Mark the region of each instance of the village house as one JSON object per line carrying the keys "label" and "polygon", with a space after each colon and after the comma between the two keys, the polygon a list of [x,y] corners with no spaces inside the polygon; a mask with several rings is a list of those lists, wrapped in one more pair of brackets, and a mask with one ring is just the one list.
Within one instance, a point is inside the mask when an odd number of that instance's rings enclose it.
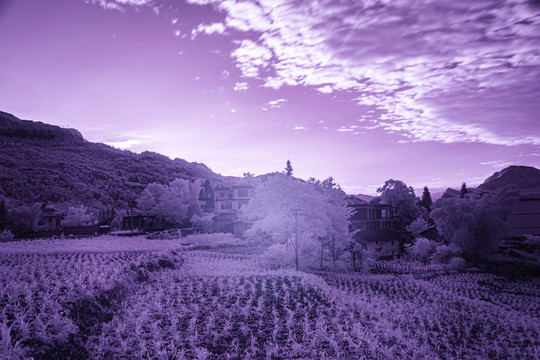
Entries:
{"label": "village house", "polygon": [[350,231],[359,230],[397,230],[398,224],[397,218],[394,215],[393,209],[390,205],[376,204],[378,205],[364,204],[356,204],[351,206],[352,210],[352,214],[350,218]]}
{"label": "village house", "polygon": [[521,197],[516,203],[511,215],[508,219],[508,226],[510,229],[511,236],[518,237],[526,235],[540,235],[540,196],[534,197]]}
{"label": "village house", "polygon": [[390,259],[401,255],[401,248],[400,243],[403,238],[403,234],[399,231],[398,220],[394,215],[393,208],[389,205],[378,204],[374,205],[370,204],[357,204],[351,205],[352,211],[350,219],[350,231],[354,233],[354,240],[358,243],[366,250],[373,252],[380,259]]}
{"label": "village house", "polygon": [[249,202],[249,199],[253,197],[254,190],[252,186],[246,185],[235,185],[231,187],[217,187],[214,192],[214,211],[216,214],[225,213],[237,212],[241,207]]}
{"label": "village house", "polygon": [[42,206],[42,207],[33,224],[31,230],[34,232],[53,232],[57,230],[58,220],[58,216],[55,209],[51,207]]}
{"label": "village house", "polygon": [[243,219],[241,215],[241,207],[249,203],[254,194],[254,190],[252,186],[248,185],[234,185],[230,187],[217,187],[214,192],[214,213],[216,214],[214,217],[214,231],[219,232],[232,233],[235,237],[242,238],[246,229],[250,229],[251,223]]}

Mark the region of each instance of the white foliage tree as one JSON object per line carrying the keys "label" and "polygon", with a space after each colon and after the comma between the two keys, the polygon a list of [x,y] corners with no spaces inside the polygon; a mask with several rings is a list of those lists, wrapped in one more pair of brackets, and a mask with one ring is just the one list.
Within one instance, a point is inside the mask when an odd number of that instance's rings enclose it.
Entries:
{"label": "white foliage tree", "polygon": [[202,212],[198,198],[201,185],[200,179],[194,182],[182,179],[176,179],[168,185],[163,185],[155,183],[149,184],[142,193],[138,200],[138,208],[143,214],[160,217],[169,223],[175,225],[181,225],[189,221],[195,216],[201,216]]}
{"label": "white foliage tree", "polygon": [[253,227],[247,232],[248,236],[255,237],[265,234],[269,235],[273,242],[285,244],[287,248],[293,248],[296,267],[298,270],[299,256],[304,255],[306,259],[314,260],[319,246],[318,239],[325,238],[330,234],[343,227],[337,217],[340,211],[335,209],[323,192],[317,190],[314,184],[296,180],[283,174],[277,174],[256,188],[254,198],[242,208],[246,217],[254,222]]}
{"label": "white foliage tree", "polygon": [[61,226],[84,226],[93,224],[94,220],[92,214],[88,213],[88,209],[82,205],[77,207],[69,207],[64,218],[61,222]]}

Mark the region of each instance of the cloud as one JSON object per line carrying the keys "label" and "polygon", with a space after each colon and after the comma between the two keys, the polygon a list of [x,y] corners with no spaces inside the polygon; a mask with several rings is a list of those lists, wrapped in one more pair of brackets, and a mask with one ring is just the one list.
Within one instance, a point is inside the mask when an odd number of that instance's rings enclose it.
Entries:
{"label": "cloud", "polygon": [[383,130],[403,134],[403,141],[478,142],[503,145],[540,144],[540,131],[537,123],[540,110],[540,87],[537,82],[540,75],[540,8],[527,0],[500,1],[482,0],[470,1],[460,0],[449,2],[445,0],[399,1],[380,0],[342,2],[336,0],[307,2],[298,0],[225,1],[195,1],[190,3],[211,4],[225,16],[224,26],[247,36],[230,55],[244,76],[263,80],[266,87],[277,89],[283,86],[310,86],[324,93],[344,91],[356,93],[358,104],[375,107],[382,115],[376,119]]}
{"label": "cloud", "polygon": [[249,87],[247,82],[237,82],[234,87],[233,89],[236,91],[243,92],[241,91],[246,91],[250,88]]}
{"label": "cloud", "polygon": [[[150,0],[91,0],[91,4],[96,4],[107,10],[111,9],[112,10],[125,11],[127,6],[137,7],[152,6],[153,2]],[[154,7],[153,10],[158,11],[159,7]]]}
{"label": "cloud", "polygon": [[280,108],[289,100],[285,99],[281,98],[281,99],[272,100],[267,103],[267,107],[268,106],[271,108]]}
{"label": "cloud", "polygon": [[514,164],[515,163],[505,160],[496,160],[492,161],[480,162],[480,165],[487,165],[497,169],[502,169]]}
{"label": "cloud", "polygon": [[240,42],[240,46],[231,53],[231,56],[237,61],[237,66],[242,72],[243,76],[252,78],[253,77],[257,77],[262,69],[266,67],[268,60],[272,57],[272,53],[268,48],[259,45],[251,40],[246,39]]}
{"label": "cloud", "polygon": [[199,24],[196,28],[192,30],[192,33],[191,38],[194,39],[198,34],[203,33],[207,35],[216,34],[223,34],[225,31],[225,25],[222,23],[213,23],[211,24]]}
{"label": "cloud", "polygon": [[113,141],[105,142],[105,144],[116,148],[126,150],[124,149],[129,149],[136,145],[139,145],[145,143],[145,141],[134,139],[131,139],[127,140]]}

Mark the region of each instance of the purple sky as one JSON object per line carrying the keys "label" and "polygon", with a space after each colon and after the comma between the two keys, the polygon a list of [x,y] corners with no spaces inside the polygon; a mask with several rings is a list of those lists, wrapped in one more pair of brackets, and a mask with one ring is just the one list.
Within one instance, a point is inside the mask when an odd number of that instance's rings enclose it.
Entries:
{"label": "purple sky", "polygon": [[291,159],[297,177],[335,178],[348,193],[372,193],[388,178],[400,179],[415,187],[458,187],[463,180],[472,185],[482,182],[488,175],[510,164],[540,166],[540,2],[531,0],[402,0],[326,1],[134,0],[5,0],[0,3],[0,109],[20,117],[79,129],[87,139],[137,151],[148,150],[203,163],[223,175],[259,174],[284,170],[286,159]]}

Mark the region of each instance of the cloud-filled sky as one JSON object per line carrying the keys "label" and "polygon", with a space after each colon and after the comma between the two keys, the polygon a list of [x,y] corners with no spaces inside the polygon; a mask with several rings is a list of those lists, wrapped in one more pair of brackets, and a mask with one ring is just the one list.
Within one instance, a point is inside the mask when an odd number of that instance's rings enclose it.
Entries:
{"label": "cloud-filled sky", "polygon": [[148,150],[207,164],[211,169],[224,175],[239,175],[247,171],[257,174],[284,170],[286,160],[291,159],[296,176],[322,178],[333,176],[348,193],[372,193],[388,178],[400,179],[415,187],[457,187],[464,181],[472,185],[482,182],[490,174],[510,164],[540,166],[540,3],[536,0],[294,0],[235,1],[231,0],[8,0],[0,3],[0,109],[23,118],[79,129],[87,139],[137,151]]}

